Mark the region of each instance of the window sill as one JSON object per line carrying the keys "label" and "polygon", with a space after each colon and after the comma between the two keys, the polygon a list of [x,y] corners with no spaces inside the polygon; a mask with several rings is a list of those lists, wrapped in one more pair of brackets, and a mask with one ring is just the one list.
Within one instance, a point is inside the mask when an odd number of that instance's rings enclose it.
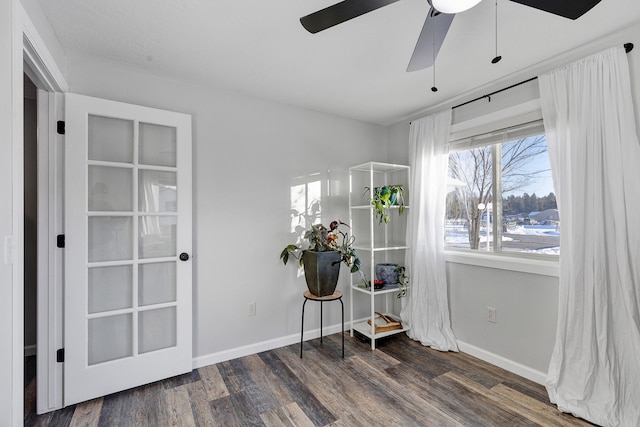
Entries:
{"label": "window sill", "polygon": [[445,261],[451,263],[471,265],[489,268],[499,269],[555,277],[559,277],[559,261],[556,259],[536,259],[521,257],[513,255],[464,251],[445,250]]}

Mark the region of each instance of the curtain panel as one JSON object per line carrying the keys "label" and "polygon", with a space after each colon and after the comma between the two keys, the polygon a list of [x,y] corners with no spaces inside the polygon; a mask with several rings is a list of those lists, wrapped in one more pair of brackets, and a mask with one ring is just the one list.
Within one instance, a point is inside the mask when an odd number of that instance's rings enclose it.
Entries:
{"label": "curtain panel", "polygon": [[408,333],[409,337],[435,349],[442,351],[458,351],[456,340],[450,325],[450,317],[448,301],[446,269],[444,255],[444,225],[446,188],[448,164],[448,145],[451,122],[451,109],[412,122],[410,127],[409,158],[411,173],[409,188],[411,195],[407,232],[407,240],[411,245],[411,250],[406,263],[409,267],[411,288],[401,313],[402,320],[412,326]]}
{"label": "curtain panel", "polygon": [[543,115],[560,217],[561,239],[558,326],[546,386],[551,400],[561,411],[568,412],[603,426],[640,426],[640,220],[640,148],[636,131],[627,56],[622,48],[613,48],[539,76]]}

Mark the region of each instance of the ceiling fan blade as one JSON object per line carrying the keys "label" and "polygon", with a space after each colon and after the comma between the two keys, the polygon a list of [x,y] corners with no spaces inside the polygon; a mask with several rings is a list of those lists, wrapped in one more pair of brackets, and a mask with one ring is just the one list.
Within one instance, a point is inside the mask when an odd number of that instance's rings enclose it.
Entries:
{"label": "ceiling fan blade", "polygon": [[444,14],[437,11],[433,8],[431,8],[424,24],[408,66],[407,72],[424,69],[433,65],[453,19],[456,14]]}
{"label": "ceiling fan blade", "polygon": [[511,0],[511,1],[557,15],[574,20],[578,18],[587,12],[600,2],[600,0]]}
{"label": "ceiling fan blade", "polygon": [[399,0],[346,0],[300,18],[300,21],[304,28],[311,33],[316,33],[359,16],[375,10],[395,2]]}

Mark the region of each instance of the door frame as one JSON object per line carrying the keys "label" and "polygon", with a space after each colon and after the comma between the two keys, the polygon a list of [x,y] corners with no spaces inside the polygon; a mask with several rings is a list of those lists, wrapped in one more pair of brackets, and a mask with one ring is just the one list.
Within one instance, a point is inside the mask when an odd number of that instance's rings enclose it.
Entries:
{"label": "door frame", "polygon": [[[38,244],[37,301],[37,414],[63,408],[63,365],[56,362],[56,350],[63,347],[63,293],[63,253],[56,248],[56,235],[63,233],[63,173],[61,160],[64,154],[64,137],[56,133],[56,121],[64,115],[63,93],[68,91],[68,84],[41,36],[20,3],[19,18],[22,29],[22,73],[26,74],[38,88],[38,158]],[[14,334],[19,336],[22,343],[14,352],[14,357],[19,357],[22,365],[24,344],[22,340],[24,329],[23,310],[14,310]],[[22,192],[23,169],[14,170],[14,193]],[[18,218],[24,215],[22,203],[15,203],[13,217]],[[21,138],[13,144],[19,144],[21,157],[25,146]],[[14,281],[14,288],[23,286],[23,280]],[[23,378],[21,370],[15,378]],[[15,399],[23,399],[22,391]],[[13,235],[21,236],[22,230]],[[15,265],[23,265],[24,259]],[[18,271],[21,278],[24,272]],[[23,256],[21,251],[17,256]]]}

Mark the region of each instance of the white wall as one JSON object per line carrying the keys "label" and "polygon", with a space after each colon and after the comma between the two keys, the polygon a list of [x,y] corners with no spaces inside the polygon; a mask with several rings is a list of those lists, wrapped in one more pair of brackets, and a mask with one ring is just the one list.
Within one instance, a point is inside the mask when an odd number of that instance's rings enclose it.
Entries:
{"label": "white wall", "polygon": [[[370,160],[386,161],[388,133],[386,128],[247,97],[237,94],[173,81],[111,64],[97,63],[70,55],[68,65],[71,92],[188,113],[193,116],[194,242],[194,356],[198,357],[299,333],[304,277],[296,277],[297,269],[292,265],[282,266],[278,258],[283,247],[292,241],[290,214],[290,186],[306,181],[322,181],[322,208],[326,213],[324,221],[336,219],[348,220],[347,169],[351,165]],[[326,304],[325,325],[339,322],[339,305]],[[316,308],[311,305],[307,313],[307,329],[317,328]],[[256,316],[248,316],[248,303],[256,301]],[[343,267],[340,286],[346,290],[348,275]]]}
{"label": "white wall", "polygon": [[[558,277],[477,266],[448,261],[447,265],[449,294],[452,326],[458,340],[470,345],[466,348],[495,362],[506,362],[511,367],[521,365],[530,370],[534,377],[539,373],[546,374],[554,343],[557,318],[558,290]],[[587,45],[559,58],[553,58],[544,64],[539,64],[535,70],[525,70],[519,76],[509,76],[509,83],[497,82],[494,86],[480,93],[473,93],[461,98],[472,99],[559,66],[611,46],[631,42],[637,47],[628,54],[637,126],[640,122],[640,41],[637,37],[640,27],[636,25],[591,45]],[[465,120],[503,108],[511,104],[531,99],[535,91],[529,86],[493,96],[490,105],[485,99],[455,111],[454,122]],[[390,141],[409,140],[409,121],[404,121],[389,127]],[[495,324],[487,322],[487,306],[496,308],[498,320]],[[403,163],[408,160],[393,157],[402,150],[393,150],[390,145],[390,160]],[[442,105],[431,112],[462,102],[459,97],[448,105]]]}
{"label": "white wall", "polygon": [[410,122],[401,122],[401,123],[388,127],[389,135],[388,157],[390,163],[401,164],[408,164],[408,160],[409,156],[408,152],[409,144],[409,136]]}
{"label": "white wall", "polygon": [[[546,373],[554,343],[557,318],[558,296],[558,278],[555,277],[448,262],[447,267],[452,328],[458,340],[476,347],[484,351],[523,365],[536,371]],[[487,321],[487,307],[496,308],[497,322],[491,323]]]}

